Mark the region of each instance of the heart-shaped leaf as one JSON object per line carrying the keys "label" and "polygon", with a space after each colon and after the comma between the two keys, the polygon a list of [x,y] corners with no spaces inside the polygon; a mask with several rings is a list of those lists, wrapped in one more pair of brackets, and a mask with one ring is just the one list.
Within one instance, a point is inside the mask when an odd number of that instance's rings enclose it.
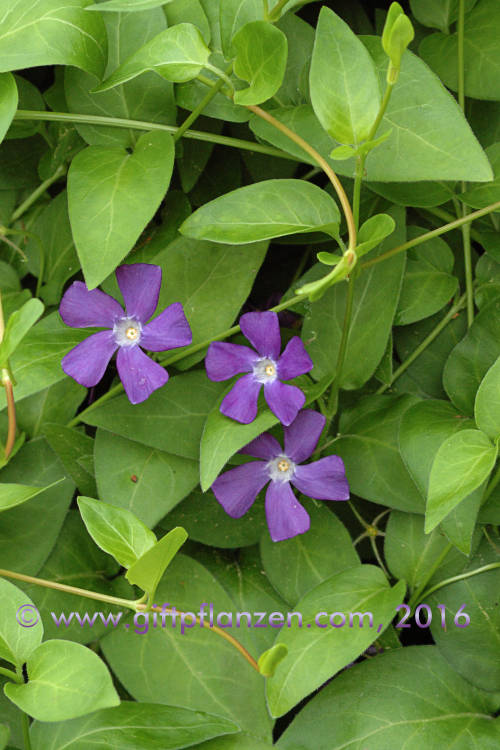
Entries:
{"label": "heart-shaped leaf", "polygon": [[257,105],[271,98],[278,90],[282,84],[286,68],[288,43],[285,34],[274,26],[264,21],[257,21],[244,25],[232,39],[232,49],[236,57],[234,64],[234,72],[240,78],[249,83],[249,87],[235,92],[234,98],[235,104],[246,105]]}
{"label": "heart-shaped leaf", "polygon": [[126,574],[126,578],[133,584],[138,586],[148,594],[148,604],[153,604],[157,587],[166,569],[186,540],[188,535],[182,527],[176,527],[159,540],[136,561],[130,567]]}

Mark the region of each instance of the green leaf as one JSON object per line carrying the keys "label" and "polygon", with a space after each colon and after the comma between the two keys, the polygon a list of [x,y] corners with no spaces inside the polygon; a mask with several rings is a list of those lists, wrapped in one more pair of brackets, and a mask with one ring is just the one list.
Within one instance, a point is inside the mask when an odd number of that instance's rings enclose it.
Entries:
{"label": "green leaf", "polygon": [[7,725],[1,724],[0,727],[0,749],[3,750],[6,746],[10,735],[10,731]]}
{"label": "green leaf", "polygon": [[336,237],[338,232],[340,216],[336,203],[327,193],[315,185],[304,181],[289,179],[281,180],[266,180],[237,189],[206,204],[192,214],[181,226],[180,232],[189,237],[231,244],[241,244],[299,233],[321,231]]}
{"label": "green leaf", "polygon": [[124,701],[115,708],[104,709],[82,718],[55,724],[37,722],[32,725],[30,733],[33,750],[81,750],[90,742],[106,747],[112,747],[121,750],[132,747],[136,750],[150,750],[156,746],[162,750],[176,750],[206,741],[214,737],[231,734],[239,729],[237,725],[219,716],[182,708],[152,703],[139,703]]}
{"label": "green leaf", "polygon": [[107,430],[125,437],[181,457],[198,460],[199,456],[201,437],[207,416],[223,390],[225,384],[215,383],[208,380],[204,371],[194,371],[169,379],[168,388],[157,391],[145,402],[139,405],[131,405],[126,396],[121,396],[108,403],[104,403],[84,417],[84,422]]}
{"label": "green leaf", "polygon": [[46,423],[43,428],[43,432],[52,449],[60,459],[68,474],[72,479],[80,492],[90,495],[96,495],[96,489],[93,464],[93,456],[94,440],[83,433],[62,425]]}
{"label": "green leaf", "polygon": [[18,310],[11,314],[7,322],[3,338],[0,344],[0,367],[4,368],[8,367],[8,362],[20,343],[34,325],[43,312],[44,308],[43,304],[37,299],[30,299]]}
{"label": "green leaf", "polygon": [[484,306],[476,316],[473,323],[462,340],[458,342],[450,354],[446,362],[443,374],[443,381],[444,387],[450,399],[461,413],[472,416],[474,412],[474,403],[477,390],[483,378],[488,370],[500,355],[500,302],[498,298],[494,298],[490,303]]}
{"label": "green leaf", "polygon": [[[500,96],[499,74],[500,70],[500,54],[497,43],[500,32],[500,17],[496,0],[480,0],[474,8],[465,16],[464,33],[464,50],[465,96],[480,99],[498,100]],[[435,33],[424,38],[419,47],[419,54],[425,61],[439,76],[447,87],[458,91],[458,33],[450,34]]]}
{"label": "green leaf", "polygon": [[285,33],[288,41],[288,55],[285,76],[282,85],[274,98],[283,106],[292,106],[304,103],[307,99],[309,69],[314,43],[315,31],[313,27],[297,15],[289,13],[283,16],[277,24],[278,28]]}
{"label": "green leaf", "polygon": [[156,544],[156,536],[132,513],[125,509],[116,507],[100,501],[85,497],[78,497],[78,505],[82,518],[89,533],[100,548],[115,558],[120,565],[129,568],[149,550]]}
{"label": "green leaf", "polygon": [[[423,743],[446,750],[469,750],[473,747],[494,750],[498,736],[498,721],[492,717],[497,707],[496,696],[479,691],[457,675],[435,646],[409,646],[364,661],[347,670],[319,692],[299,713],[281,737],[277,746],[279,750],[329,750],[336,748],[383,750],[390,748],[403,748],[407,750],[421,750]],[[464,636],[464,632],[451,627],[448,632],[456,632],[458,637]],[[439,611],[434,616],[438,622]]]}
{"label": "green leaf", "polygon": [[[170,617],[166,618],[165,627],[150,628],[147,635],[135,636],[122,627],[114,629],[101,642],[105,657],[119,680],[132,697],[141,702],[151,702],[174,705],[209,712],[228,718],[251,735],[252,741],[248,750],[254,750],[260,739],[271,741],[271,726],[265,702],[263,678],[247,666],[241,655],[223,639],[216,636],[210,629],[197,626],[181,634],[179,615],[174,628]],[[156,602],[172,602],[180,612],[199,612],[201,603],[213,603],[214,613],[238,611],[239,607],[223,585],[201,564],[180,553],[175,557],[157,591]],[[229,630],[247,649],[254,650],[253,629],[248,628],[242,619],[242,627]],[[214,742],[216,750],[222,750],[224,739]],[[208,623],[209,607],[204,607],[205,616]],[[137,630],[141,632],[143,623],[137,620]],[[134,622],[130,615],[130,629],[133,634]],[[175,675],[175,680],[167,679],[167,675]],[[193,680],[193,674],[200,676]]]}
{"label": "green leaf", "polygon": [[288,651],[287,647],[282,644],[276,644],[260,655],[258,662],[259,670],[262,675],[266,677],[271,677],[273,676],[278,665],[287,655]]}
{"label": "green leaf", "polygon": [[500,438],[500,356],[487,372],[480,385],[476,395],[474,412],[477,426],[481,430],[493,440]]}
{"label": "green leaf", "polygon": [[2,604],[0,611],[0,658],[4,659],[15,666],[21,666],[42,641],[43,627],[40,617],[33,603],[25,593],[7,580],[0,578],[0,589]]}
{"label": "green leaf", "polygon": [[166,5],[173,0],[107,0],[107,2],[100,3],[93,5],[87,6],[86,10],[106,12],[138,12],[156,8]]}
{"label": "green leaf", "polygon": [[3,20],[0,35],[0,71],[5,71],[51,65],[73,65],[93,73],[100,77],[104,70],[106,55],[106,35],[101,16],[85,13],[85,6],[89,0],[29,0],[13,6],[11,0],[0,0],[0,16]]}
{"label": "green leaf", "polygon": [[369,186],[370,190],[396,204],[408,207],[433,207],[441,205],[449,201],[454,195],[452,184],[443,182],[428,182],[384,183],[371,181]]}
{"label": "green leaf", "polygon": [[[221,414],[219,408],[225,391],[215,404],[208,415],[201,440],[200,449],[200,482],[202,490],[206,491],[211,486],[230,457],[262,433],[279,423],[278,419],[262,401],[257,416],[251,424],[241,424]],[[316,384],[312,384],[308,377],[295,378],[294,384],[301,388],[306,397],[305,406],[312,404],[324,391],[331,382],[331,378],[326,378]],[[233,383],[226,390],[232,388]]]}
{"label": "green leaf", "polygon": [[391,62],[392,70],[390,68],[388,72],[388,82],[392,84],[396,82],[398,76],[395,71],[399,71],[402,56],[413,39],[415,34],[411,21],[405,14],[399,3],[393,2],[389,9],[382,35],[382,45]]}
{"label": "green leaf", "polygon": [[488,157],[494,173],[493,181],[471,187],[463,193],[459,193],[459,197],[465,204],[474,208],[483,208],[500,200],[500,143],[495,143],[487,148],[485,152]]}
{"label": "green leaf", "polygon": [[375,214],[363,223],[359,230],[356,251],[358,258],[366,254],[380,243],[387,237],[395,231],[396,224],[393,218],[387,214]]}
{"label": "green leaf", "polygon": [[148,603],[153,605],[156,590],[165,571],[187,538],[187,532],[181,527],[175,527],[141,555],[128,569],[126,577],[129,582],[138,586],[148,595]]}
{"label": "green leaf", "polygon": [[[401,581],[391,590],[381,569],[368,565],[359,565],[327,579],[309,592],[296,604],[296,610],[302,614],[302,628],[296,621],[277,635],[276,644],[282,644],[288,648],[288,654],[278,666],[274,675],[267,682],[267,695],[271,714],[276,717],[281,716],[361,654],[391,622],[397,605],[401,603],[405,592],[405,584]],[[320,620],[322,627],[318,627],[314,618],[321,612],[330,613],[371,613],[371,618],[353,618],[353,627],[334,628],[329,625],[327,615]],[[365,625],[357,627],[357,619]],[[341,622],[339,614],[335,623]]]}
{"label": "green leaf", "polygon": [[[311,519],[311,525],[308,533],[280,542],[272,542],[267,529],[262,536],[260,548],[263,566],[270,582],[287,603],[293,605],[312,588],[333,575],[353,566],[359,565],[359,558],[352,544],[352,540],[347,530],[335,514],[326,507],[312,502],[307,503],[307,511]],[[332,544],[336,554],[332,556]]]}
{"label": "green leaf", "polygon": [[[452,298],[458,286],[458,279],[452,275],[454,260],[453,253],[441,237],[437,237],[423,243],[415,248],[410,249],[407,254],[407,264],[395,319],[395,325],[407,325],[432,315],[445,306]],[[408,227],[408,239],[411,240],[425,234],[427,230],[416,227]]]}
{"label": "green leaf", "polygon": [[198,75],[208,61],[210,53],[198,28],[191,24],[182,23],[161,32],[150,41],[133,54],[122,64],[102,83],[95,89],[94,93],[104,91],[138,76],[147,71],[152,71],[169,81],[178,82],[190,81]]}
{"label": "green leaf", "polygon": [[207,16],[199,0],[170,0],[168,7],[164,7],[163,11],[166,17],[168,28],[183,22],[191,23],[199,29],[207,45],[209,45],[211,40],[211,31]]}
{"label": "green leaf", "polygon": [[18,106],[18,92],[16,82],[14,76],[8,72],[0,75],[0,142],[3,140],[10,126]]}
{"label": "green leaf", "polygon": [[373,61],[363,45],[345,22],[330,9],[323,7],[320,13],[310,71],[310,89],[312,105],[317,116],[324,129],[340,143],[357,145],[368,138],[379,110],[381,100],[379,86]]}
{"label": "green leaf", "polygon": [[[407,395],[401,396],[372,396],[361,398],[354,408],[343,410],[339,426],[340,436],[328,451],[340,455],[344,461],[347,475],[352,493],[375,503],[407,512],[424,513],[424,500],[402,460],[399,449],[398,438],[401,421],[405,412],[417,401],[414,397]],[[362,465],[360,468],[360,456],[362,456]]]}
{"label": "green leaf", "polygon": [[105,497],[108,504],[129,510],[150,528],[154,527],[168,512],[193,490],[199,480],[199,467],[198,462],[171,454],[122,437],[111,432],[99,429],[95,441],[95,463],[96,479],[100,497]]}
{"label": "green leaf", "polygon": [[221,43],[221,47],[225,57],[230,60],[231,50],[231,41],[238,31],[247,24],[263,20],[263,6],[261,0],[226,0],[218,4],[218,12],[220,24]]}
{"label": "green leaf", "polygon": [[91,290],[99,285],[116,267],[132,248],[146,225],[154,215],[169,186],[174,160],[174,147],[172,138],[169,134],[159,131],[144,134],[138,139],[133,155],[118,147],[108,147],[92,146],[80,152],[72,162],[68,175],[68,198],[71,227],[87,285]]}
{"label": "green leaf", "polygon": [[430,531],[458,505],[460,501],[483,483],[493,469],[497,455],[497,448],[493,446],[487,436],[479,430],[467,429],[459,432],[444,441],[437,452],[430,473],[426,512],[426,532]]}
{"label": "green leaf", "polygon": [[[353,317],[349,335],[346,355],[340,384],[343,389],[358,389],[372,376],[384,353],[391,329],[401,286],[406,259],[402,253],[379,264],[375,264],[362,273],[354,288]],[[320,300],[311,306],[306,315],[302,332],[302,338],[315,365],[312,374],[316,380],[334,372],[341,341],[348,283],[338,283],[328,290]],[[396,208],[390,210],[397,221],[397,228],[390,238],[382,242],[371,257],[377,257],[391,247],[402,244],[406,238],[403,210]]]}
{"label": "green leaf", "polygon": [[[173,84],[152,72],[146,73],[110,90],[96,94],[91,92],[100,82],[100,78],[75,68],[67,67],[64,72],[64,94],[70,111],[92,116],[105,114],[115,118],[175,125],[176,113]],[[163,9],[158,7],[138,13],[105,13],[104,20],[108,36],[108,62],[104,75],[108,77],[133,54],[151,40],[167,26]],[[133,148],[138,136],[137,130],[127,128],[75,123],[78,132],[89,145],[116,146]]]}
{"label": "green leaf", "polygon": [[[440,628],[440,619],[436,617],[431,626],[432,635],[440,652],[453,669],[470,683],[493,697],[500,689],[500,611],[497,603],[500,584],[500,569],[497,568],[466,579],[449,584],[430,596],[428,600],[434,612],[437,604],[443,604],[446,612],[447,629]],[[471,560],[464,559],[460,573],[466,573],[492,563],[498,563],[498,552],[484,539],[476,554]],[[470,624],[464,628],[465,617],[458,617],[457,622],[463,627],[456,627],[453,622],[460,608],[470,616]]]}
{"label": "green leaf", "polygon": [[8,698],[27,714],[41,721],[65,721],[103,708],[119,705],[119,698],[114,687],[110,673],[102,660],[91,650],[79,644],[62,640],[51,640],[43,643],[34,650],[25,662],[29,681],[24,684],[8,683],[3,689]]}
{"label": "green leaf", "polygon": [[273,97],[280,87],[283,81],[286,69],[288,42],[283,32],[266,21],[255,21],[244,26],[236,33],[232,40],[232,51],[235,55],[234,66],[234,72],[241,79],[249,83],[249,87],[235,92],[234,99],[235,103],[245,106],[259,104]]}
{"label": "green leaf", "polygon": [[433,579],[432,574],[435,569],[439,575],[439,565],[445,554],[448,547],[448,542],[439,529],[435,529],[429,534],[424,534],[424,517],[420,515],[402,512],[393,510],[391,513],[385,530],[384,553],[388,568],[395,578],[406,580],[411,592],[418,589],[422,585]]}
{"label": "green leaf", "polygon": [[18,428],[31,437],[38,437],[46,423],[66,424],[74,415],[86,395],[86,389],[70,378],[65,378],[58,383],[38,393],[24,399],[16,405]]}
{"label": "green leaf", "polygon": [[28,486],[19,484],[8,484],[0,483],[0,511],[4,511],[26,502],[41,493],[49,489],[59,483],[59,480],[47,486],[39,487]]}
{"label": "green leaf", "polygon": [[[436,28],[446,33],[449,33],[449,26],[458,19],[459,4],[459,0],[410,0],[410,4],[411,10],[417,21],[425,26]],[[477,2],[477,0],[465,0],[464,5],[465,14],[469,12]]]}

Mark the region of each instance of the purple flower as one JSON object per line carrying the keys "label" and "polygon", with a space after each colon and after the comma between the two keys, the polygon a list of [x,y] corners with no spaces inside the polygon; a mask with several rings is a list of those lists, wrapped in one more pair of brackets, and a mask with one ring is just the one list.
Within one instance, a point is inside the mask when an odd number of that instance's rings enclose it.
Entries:
{"label": "purple flower", "polygon": [[72,349],[62,360],[62,367],[65,373],[85,387],[92,387],[100,381],[113,354],[117,350],[117,370],[130,402],[136,404],[146,400],[154,390],[164,385],[169,378],[166,370],[147,356],[140,347],[153,351],[163,351],[187,345],[192,342],[192,334],[180,303],[173,303],[152,321],[147,323],[157,307],[161,283],[162,273],[160,266],[142,263],[119,266],[116,271],[117,281],[125,302],[126,313],[114,298],[97,289],[89,291],[83,282],[74,282],[63,295],[59,311],[64,323],[75,328],[101,327],[109,329],[92,335]]}
{"label": "purple flower", "polygon": [[291,339],[280,357],[281,340],[278,316],[275,312],[249,312],[240,317],[240,329],[257,351],[244,346],[228,343],[214,342],[210,344],[205,361],[207,374],[212,381],[222,381],[241,373],[248,373],[238,380],[223,400],[220,409],[224,415],[245,424],[252,422],[256,417],[258,396],[262,385],[267,404],[276,417],[285,425],[291,424],[305,403],[305,396],[298,387],[281,383],[311,371],[313,364],[300,338],[296,336]]}
{"label": "purple flower", "polygon": [[284,428],[284,452],[274,436],[264,433],[243,448],[240,452],[263,460],[244,464],[230,470],[218,477],[212,485],[212,489],[217,499],[227,513],[234,518],[239,518],[249,510],[257,495],[269,481],[265,503],[268,527],[273,541],[281,541],[305,532],[309,529],[310,521],[308,514],[297,500],[291,487],[291,483],[303,494],[319,500],[349,500],[349,488],[342,459],[334,454],[304,466],[303,461],[310,457],[316,446],[325,423],[325,417],[313,410],[303,410],[289,427]]}

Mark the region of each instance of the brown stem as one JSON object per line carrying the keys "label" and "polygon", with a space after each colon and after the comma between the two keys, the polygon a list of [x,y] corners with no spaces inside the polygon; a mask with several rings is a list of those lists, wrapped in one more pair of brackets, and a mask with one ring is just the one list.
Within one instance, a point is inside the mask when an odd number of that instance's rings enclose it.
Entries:
{"label": "brown stem", "polygon": [[12,382],[6,370],[2,371],[2,380],[6,393],[8,416],[8,433],[5,448],[5,459],[8,459],[12,452],[14,446],[16,433],[16,412]]}
{"label": "brown stem", "polygon": [[257,106],[252,105],[248,105],[247,108],[279,130],[298,145],[315,160],[317,164],[321,167],[328,177],[336,192],[344,212],[348,228],[349,240],[349,249],[355,250],[356,246],[356,228],[350,203],[342,185],[336,174],[327,162],[313,147],[297,134],[266,111]]}

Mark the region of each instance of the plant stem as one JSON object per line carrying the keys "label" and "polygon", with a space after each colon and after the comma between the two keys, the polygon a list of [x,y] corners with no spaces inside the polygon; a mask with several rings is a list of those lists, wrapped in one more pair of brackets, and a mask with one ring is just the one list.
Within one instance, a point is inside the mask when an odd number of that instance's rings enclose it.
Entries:
{"label": "plant stem", "polygon": [[7,460],[11,454],[14,446],[16,433],[16,410],[12,383],[8,369],[2,369],[2,383],[5,389],[8,415],[8,433],[5,448],[5,459]]}
{"label": "plant stem", "polygon": [[465,11],[465,0],[459,0],[458,21],[457,25],[458,59],[458,97],[459,105],[463,112],[465,109],[465,76],[464,53],[464,33]]}
{"label": "plant stem", "polygon": [[0,667],[0,675],[2,675],[6,677],[10,680],[19,683],[21,682],[21,680],[15,671],[4,667]]}
{"label": "plant stem", "polygon": [[328,177],[332,185],[336,192],[344,212],[348,228],[349,240],[349,249],[354,250],[356,246],[356,228],[350,203],[343,187],[335,172],[327,162],[313,147],[297,134],[269,113],[257,106],[250,105],[246,107],[255,114],[265,120],[274,127],[281,132],[298,145],[313,158],[316,163],[320,166]]}
{"label": "plant stem", "polygon": [[387,570],[383,562],[377,547],[376,544],[376,538],[370,534],[369,535],[370,543],[375,557],[379,565],[387,579],[389,579],[390,575]]}
{"label": "plant stem", "polygon": [[24,750],[32,750],[32,747],[30,737],[30,730],[29,717],[25,712],[21,710],[21,717],[23,734],[24,746]]}
{"label": "plant stem", "polygon": [[[169,609],[163,609],[160,607],[149,607],[145,604],[132,600],[125,599],[99,593],[27,575],[8,570],[0,569],[0,576],[14,579],[75,595],[130,609],[135,612],[147,611],[164,612],[173,614],[175,610]],[[254,669],[260,673],[257,663],[245,648],[233,637],[217,626],[211,626],[198,618],[196,618],[196,623],[201,624],[229,642],[244,656]],[[176,613],[181,616],[187,614],[176,609]]]}
{"label": "plant stem", "polygon": [[391,257],[399,253],[421,244],[433,238],[441,235],[453,230],[482,217],[496,210],[500,209],[500,200],[484,208],[468,214],[447,224],[418,237],[399,246],[391,249],[379,256],[361,264],[361,268],[365,268],[370,267]]}
{"label": "plant stem", "polygon": [[382,394],[393,385],[393,384],[437,337],[441,332],[465,305],[466,297],[464,294],[450,309],[444,317],[412,353],[396,370],[393,374],[389,383],[385,383],[376,391],[376,395]]}
{"label": "plant stem", "polygon": [[[158,363],[163,367],[166,367],[190,356],[206,349],[214,341],[222,340],[236,334],[241,330],[239,325],[236,325],[209,339],[194,345],[188,346],[184,350],[165,358]],[[123,385],[120,383],[113,387],[106,393],[73,418],[66,426],[73,427],[80,423],[87,415],[107,401],[123,391]],[[290,308],[307,298],[307,295],[297,295],[271,308],[270,311],[277,312]]]}
{"label": "plant stem", "polygon": [[[427,220],[429,220],[426,214],[430,214],[438,218],[442,219],[446,222],[452,222],[456,217],[452,214],[445,210],[438,207],[433,207],[431,208],[415,209],[418,213],[422,215]],[[482,240],[480,233],[471,228],[471,238],[475,241],[481,244]]]}
{"label": "plant stem", "polygon": [[46,190],[62,176],[66,173],[66,167],[61,164],[56,170],[52,176],[43,181],[13,213],[9,222],[13,223],[19,219],[38,199]]}
{"label": "plant stem", "polygon": [[442,581],[424,592],[421,598],[423,599],[445,586],[458,581],[463,580],[490,570],[500,568],[500,562],[496,562],[481,567],[481,568],[458,575]]}
{"label": "plant stem", "polygon": [[225,83],[224,78],[220,78],[211,89],[207,93],[198,105],[189,115],[179,127],[173,136],[174,142],[177,142],[197,119],[206,107],[221,89]]}
{"label": "plant stem", "polygon": [[280,17],[281,12],[285,5],[287,4],[288,0],[278,0],[277,4],[273,7],[268,16],[268,20],[272,23],[276,22]]}
{"label": "plant stem", "polygon": [[[94,115],[28,110],[18,110],[14,116],[15,120],[26,120],[64,122],[69,122],[148,131],[161,130],[175,135],[179,127],[144,121]],[[201,131],[187,130],[183,134],[184,138],[247,150],[301,163],[301,160],[279,149],[259,143]]]}
{"label": "plant stem", "polygon": [[448,543],[439,556],[432,567],[429,571],[424,581],[414,592],[411,597],[409,601],[409,605],[412,610],[416,603],[420,601],[421,595],[425,588],[427,584],[441,564],[453,547],[452,543]]}
{"label": "plant stem", "polygon": [[362,156],[356,156],[356,166],[353,193],[353,216],[355,225],[357,231],[359,228],[359,223],[360,205],[362,181],[363,177],[365,160]]}

